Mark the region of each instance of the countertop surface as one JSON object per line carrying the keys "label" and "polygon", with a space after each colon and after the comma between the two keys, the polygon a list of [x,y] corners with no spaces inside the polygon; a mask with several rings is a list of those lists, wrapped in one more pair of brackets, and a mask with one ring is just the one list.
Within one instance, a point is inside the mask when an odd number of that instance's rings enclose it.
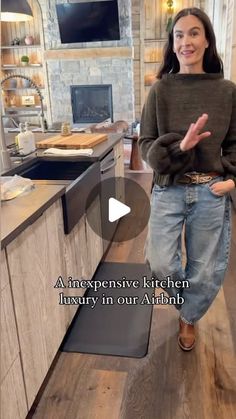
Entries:
{"label": "countertop surface", "polygon": [[31,224],[51,205],[64,194],[66,188],[66,184],[50,184],[45,181],[34,181],[35,186],[30,192],[24,195],[23,194],[11,200],[1,202],[1,249],[8,245],[11,241],[27,227]]}
{"label": "countertop surface", "polygon": [[[8,244],[29,225],[33,223],[43,212],[65,193],[66,187],[69,181],[54,181],[38,180],[34,181],[35,187],[31,192],[26,195],[20,195],[16,198],[12,200],[1,202],[1,221],[1,248],[4,248]],[[120,140],[124,135],[120,134],[109,134],[107,140],[97,145],[93,148],[94,152],[92,156],[61,157],[57,156],[46,156],[42,154],[43,150],[38,150],[29,156],[22,159],[12,160],[12,168],[4,172],[2,175],[10,176],[17,172],[17,168],[21,169],[31,165],[32,161],[41,158],[48,161],[58,160],[75,161],[100,161]],[[36,141],[54,136],[58,133],[35,133]],[[6,134],[7,145],[12,144],[17,133]]]}
{"label": "countertop surface", "polygon": [[[109,134],[108,139],[93,147],[93,154],[90,156],[66,156],[68,157],[60,156],[51,156],[43,154],[44,149],[39,149],[35,152],[24,158],[15,159],[12,162],[12,167],[3,173],[8,173],[12,169],[16,169],[20,164],[31,161],[34,157],[42,158],[45,160],[55,160],[78,161],[97,161],[102,159],[123,137],[123,133],[118,133],[116,134]],[[35,133],[35,138],[36,142],[44,139],[49,138],[58,134],[58,131],[53,133]],[[7,145],[14,144],[14,139],[17,133],[7,133],[6,136],[6,141]]]}

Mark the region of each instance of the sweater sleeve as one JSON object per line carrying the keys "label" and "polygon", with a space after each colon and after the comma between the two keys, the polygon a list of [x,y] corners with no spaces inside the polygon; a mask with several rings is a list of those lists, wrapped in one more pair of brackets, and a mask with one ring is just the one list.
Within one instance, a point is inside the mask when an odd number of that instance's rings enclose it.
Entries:
{"label": "sweater sleeve", "polygon": [[163,135],[159,135],[158,128],[157,97],[156,86],[154,85],[150,91],[146,102],[143,108],[142,112],[140,128],[140,136],[138,142],[143,160],[147,162],[151,168],[160,174],[174,174],[188,171],[192,166],[194,158],[194,150],[191,150],[183,152],[180,148],[180,143],[184,137],[177,133],[167,133]]}
{"label": "sweater sleeve", "polygon": [[234,181],[236,186],[236,85],[233,92],[232,110],[229,129],[225,138],[222,144],[222,164],[224,168],[226,176],[225,175],[225,180],[230,179]]}

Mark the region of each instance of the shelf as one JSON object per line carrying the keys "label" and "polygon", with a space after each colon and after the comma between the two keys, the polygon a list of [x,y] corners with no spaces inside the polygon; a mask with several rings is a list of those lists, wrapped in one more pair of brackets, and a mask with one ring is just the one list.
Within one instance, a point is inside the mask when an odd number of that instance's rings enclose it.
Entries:
{"label": "shelf", "polygon": [[[0,67],[4,82],[1,87],[1,91],[3,96],[2,105],[2,113],[8,117],[19,118],[20,122],[28,118],[33,123],[37,123],[41,110],[41,99],[47,103],[48,97],[46,66],[44,56],[44,40],[42,30],[41,14],[39,6],[32,0],[30,0],[33,16],[32,22],[21,22],[19,25],[14,22],[4,22],[4,37],[0,46],[2,59]],[[29,62],[21,62],[22,56],[29,56]],[[27,84],[27,75],[35,83],[36,89],[32,83]],[[19,39],[19,45],[13,45],[15,38]],[[33,96],[34,100],[26,100],[27,96]],[[48,112],[48,106],[43,107],[45,113]],[[11,82],[11,78],[15,78],[15,82]],[[26,106],[31,102],[33,106]],[[31,41],[31,45],[26,44]],[[32,36],[31,40],[28,36]]]}
{"label": "shelf", "polygon": [[166,39],[144,39],[144,42],[166,42],[167,41],[167,37]]}
{"label": "shelf", "polygon": [[[3,91],[11,91],[26,90],[35,90],[35,88],[33,87],[22,87],[18,88],[2,88]],[[36,86],[41,90],[45,89],[45,87],[42,87]]]}
{"label": "shelf", "polygon": [[[39,105],[40,106],[35,105],[37,106],[24,106],[6,107],[5,110],[7,112],[11,111],[11,112],[28,111],[32,110],[36,111],[36,110],[40,111],[41,110],[41,106]],[[46,110],[46,106],[44,106],[43,109]]]}
{"label": "shelf", "polygon": [[162,61],[157,61],[153,60],[155,61],[144,61],[145,64],[150,64],[148,63],[156,64],[160,64],[161,62]]}
{"label": "shelf", "polygon": [[14,66],[5,67],[1,67],[1,70],[15,70],[17,68],[26,69],[24,68],[29,68],[33,69],[34,67],[34,69],[41,68],[42,66],[42,64],[38,65],[29,65],[25,66],[19,65],[19,66],[17,65],[13,67]]}
{"label": "shelf", "polygon": [[10,117],[14,116],[15,118],[17,115],[17,118],[26,117],[33,117],[37,116],[38,118],[39,114],[40,113],[33,112],[35,113],[31,112],[33,113],[21,113],[23,114],[17,113],[18,114],[14,113],[5,113],[5,116],[8,117],[8,116]]}
{"label": "shelf", "polygon": [[41,45],[35,44],[31,45],[9,45],[1,46],[1,49],[16,49],[31,48],[41,48]]}

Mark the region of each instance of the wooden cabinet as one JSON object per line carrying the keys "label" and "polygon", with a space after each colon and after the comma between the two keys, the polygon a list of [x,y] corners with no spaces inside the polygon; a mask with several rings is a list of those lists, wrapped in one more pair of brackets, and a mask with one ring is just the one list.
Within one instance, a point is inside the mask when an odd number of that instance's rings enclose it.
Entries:
{"label": "wooden cabinet", "polygon": [[[66,266],[66,272],[67,278],[71,277],[74,279],[86,279],[88,280],[92,278],[103,255],[103,246],[101,234],[101,216],[100,199],[98,196],[92,203],[84,215],[79,222],[73,229],[69,235],[64,235],[63,242],[61,242],[64,249],[64,255]],[[68,328],[78,307],[72,305],[66,307],[66,329]],[[86,289],[74,288],[69,288],[65,290],[67,295],[76,296],[82,296]],[[91,219],[95,220],[92,228],[89,222]]]}
{"label": "wooden cabinet", "polygon": [[66,277],[66,269],[62,249],[60,244],[63,239],[63,220],[60,200],[54,204],[12,242],[7,247],[7,252],[12,285],[12,289],[20,344],[26,391],[29,405],[30,407],[44,379],[53,359],[64,336],[66,327],[66,306],[60,306],[58,302],[59,292],[54,286],[59,276]]}
{"label": "wooden cabinet", "polygon": [[[86,214],[86,243],[88,255],[88,278],[91,279],[96,270],[97,267],[103,255],[103,242],[102,237],[101,216],[100,199],[98,195],[97,198],[93,201]],[[89,219],[93,220],[94,230],[91,226],[88,221]]]}
{"label": "wooden cabinet", "polygon": [[23,374],[20,357],[20,351],[17,333],[16,323],[8,272],[6,258],[5,250],[1,250],[1,255],[1,417],[5,419],[24,419],[27,413],[27,407],[26,396],[24,387]]}
{"label": "wooden cabinet", "polygon": [[[63,288],[55,288],[56,282],[61,276],[66,287],[69,276],[75,279],[91,279],[103,255],[102,237],[92,230],[87,219],[92,216],[101,227],[100,200],[97,196],[85,214],[69,235],[64,235],[64,230],[61,200],[57,201],[50,207],[30,226],[6,247],[10,273],[17,327],[19,338],[19,344],[16,335],[16,327],[12,318],[6,315],[7,323],[4,330],[10,330],[15,334],[11,338],[12,342],[6,337],[7,346],[4,350],[3,362],[5,370],[18,358],[20,348],[25,386],[28,404],[30,408],[57,352],[61,343],[79,305],[59,305],[59,293],[64,292],[65,296],[84,294],[85,289]],[[14,369],[18,368],[19,364],[15,363]],[[15,415],[14,419],[20,417],[19,415]],[[7,302],[10,295],[6,295]],[[5,290],[8,285],[3,285]],[[9,310],[8,306],[2,306]]]}
{"label": "wooden cabinet", "polygon": [[[86,234],[86,216],[84,215],[72,230],[70,234],[64,236],[61,242],[61,245],[63,249],[63,256],[65,261],[66,267],[66,278],[71,277],[74,279],[86,279],[90,278],[90,267],[88,261],[88,250]],[[68,305],[65,312],[66,318],[66,331],[69,326],[79,306],[73,305]],[[66,295],[71,296],[80,296],[84,294],[84,289],[76,288],[78,289],[70,288],[66,288]]]}

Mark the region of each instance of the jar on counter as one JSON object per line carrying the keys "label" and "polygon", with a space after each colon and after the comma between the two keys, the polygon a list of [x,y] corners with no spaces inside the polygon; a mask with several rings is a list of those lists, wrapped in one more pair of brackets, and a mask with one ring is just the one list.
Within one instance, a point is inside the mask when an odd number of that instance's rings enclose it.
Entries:
{"label": "jar on counter", "polygon": [[61,135],[63,136],[67,136],[71,135],[71,130],[70,123],[64,122],[63,124],[62,122],[61,131]]}

